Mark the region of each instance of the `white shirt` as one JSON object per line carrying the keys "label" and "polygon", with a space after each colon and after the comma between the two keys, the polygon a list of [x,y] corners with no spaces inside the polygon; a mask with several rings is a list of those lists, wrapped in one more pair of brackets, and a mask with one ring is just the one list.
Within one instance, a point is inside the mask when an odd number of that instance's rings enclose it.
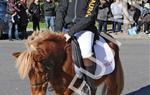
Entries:
{"label": "white shirt", "polygon": [[116,18],[122,18],[123,16],[123,4],[120,2],[121,3],[115,2],[111,4],[111,11],[115,19]]}

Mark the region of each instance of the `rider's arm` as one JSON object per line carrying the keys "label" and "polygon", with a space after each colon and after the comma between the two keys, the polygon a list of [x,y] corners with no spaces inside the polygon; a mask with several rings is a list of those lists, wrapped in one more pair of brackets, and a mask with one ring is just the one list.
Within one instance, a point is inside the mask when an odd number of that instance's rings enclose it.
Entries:
{"label": "rider's arm", "polygon": [[97,12],[99,4],[99,1],[101,0],[89,0],[89,2],[86,12],[85,16],[81,18],[81,20],[73,25],[70,29],[69,33],[68,31],[69,35],[71,35],[72,37],[73,34],[82,30],[86,28],[87,27],[89,27],[91,23],[95,22],[97,16]]}
{"label": "rider's arm", "polygon": [[62,29],[64,25],[64,21],[66,13],[68,6],[68,1],[70,0],[60,0],[59,4],[57,8],[56,15],[56,21],[55,26],[56,24],[55,29],[55,31],[62,31]]}

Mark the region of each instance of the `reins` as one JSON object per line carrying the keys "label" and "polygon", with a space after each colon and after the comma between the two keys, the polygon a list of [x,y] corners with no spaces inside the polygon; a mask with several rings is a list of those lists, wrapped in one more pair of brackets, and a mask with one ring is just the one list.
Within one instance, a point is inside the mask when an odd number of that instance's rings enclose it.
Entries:
{"label": "reins", "polygon": [[46,69],[45,73],[46,71],[45,75],[44,80],[41,81],[33,84],[31,84],[31,88],[39,88],[39,87],[47,85],[49,87],[47,88],[49,92],[53,91],[54,90],[51,86],[49,82],[50,78],[49,80],[48,73],[49,68],[46,64]]}
{"label": "reins", "polygon": [[41,81],[36,83],[32,83],[31,86],[33,88],[42,87],[40,86],[47,85],[48,84],[48,80],[49,80],[48,76],[48,72],[46,72],[44,80]]}

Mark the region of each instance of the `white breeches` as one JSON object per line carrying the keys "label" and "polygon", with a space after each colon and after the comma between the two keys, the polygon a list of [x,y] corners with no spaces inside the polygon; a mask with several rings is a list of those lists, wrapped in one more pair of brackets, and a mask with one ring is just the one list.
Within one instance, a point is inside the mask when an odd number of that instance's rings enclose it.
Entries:
{"label": "white breeches", "polygon": [[94,37],[94,33],[90,31],[81,31],[75,34],[75,35],[77,38],[77,40],[79,44],[81,50],[81,54],[83,58],[88,58],[92,56],[93,54],[92,49]]}

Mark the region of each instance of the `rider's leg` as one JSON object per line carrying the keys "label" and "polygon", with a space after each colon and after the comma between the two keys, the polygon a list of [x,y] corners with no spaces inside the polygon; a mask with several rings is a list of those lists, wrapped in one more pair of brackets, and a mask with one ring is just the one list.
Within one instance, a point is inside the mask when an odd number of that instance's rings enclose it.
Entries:
{"label": "rider's leg", "polygon": [[[90,73],[94,74],[95,72],[96,64],[89,59],[89,58],[93,56],[93,52],[92,52],[93,50],[92,49],[94,37],[94,33],[93,33],[90,31],[84,31],[80,32],[77,34],[76,35],[81,51],[81,54],[83,58],[83,62],[86,70]],[[90,78],[92,77],[87,76],[86,78],[87,82],[91,89],[92,95],[94,95],[95,91],[96,93],[96,88],[95,84],[94,79]]]}
{"label": "rider's leg", "polygon": [[[87,71],[93,74],[95,74],[96,64],[89,59],[88,58],[84,58],[83,60],[85,68]],[[96,85],[94,79],[88,76],[86,76],[86,79],[87,83],[90,87],[92,94],[90,95],[95,95],[96,93]]]}

